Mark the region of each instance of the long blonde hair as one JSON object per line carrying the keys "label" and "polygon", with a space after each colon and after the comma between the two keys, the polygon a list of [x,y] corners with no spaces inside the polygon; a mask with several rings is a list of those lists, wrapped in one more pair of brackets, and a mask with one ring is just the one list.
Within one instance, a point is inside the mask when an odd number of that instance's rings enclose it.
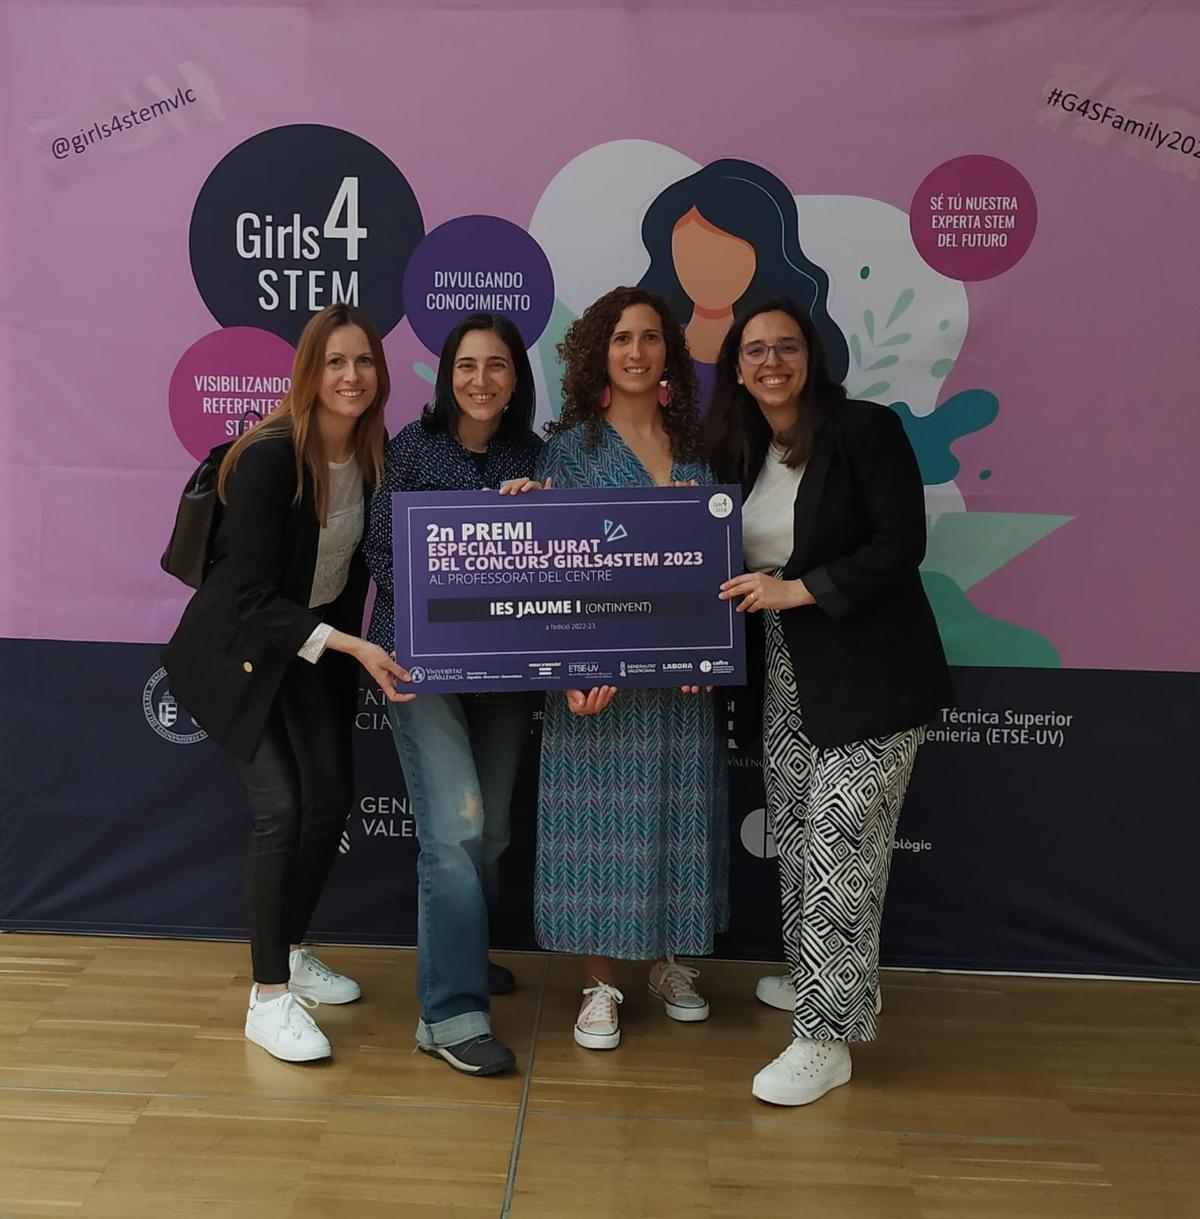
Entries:
{"label": "long blonde hair", "polygon": [[346,304],[334,304],[315,314],[307,323],[297,345],[290,388],[276,408],[236,440],[223,459],[218,477],[218,494],[225,503],[228,477],[247,448],[262,440],[287,436],[293,444],[297,479],[294,503],[302,498],[306,468],[312,482],[316,517],[323,527],[327,520],[329,492],[328,457],[313,419],[324,371],[326,345],[332,331],[351,324],[364,330],[374,360],[377,377],[377,393],[373,402],[358,420],[352,434],[354,457],[363,477],[373,486],[378,485],[383,469],[383,449],[385,434],[384,408],[390,392],[390,381],[379,331],[366,311]]}

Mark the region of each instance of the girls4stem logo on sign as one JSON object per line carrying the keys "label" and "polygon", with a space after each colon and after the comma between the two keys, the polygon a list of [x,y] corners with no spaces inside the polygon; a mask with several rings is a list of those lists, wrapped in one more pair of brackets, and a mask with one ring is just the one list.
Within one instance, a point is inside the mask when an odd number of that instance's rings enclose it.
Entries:
{"label": "girls4stem logo on sign", "polygon": [[333,303],[349,303],[370,311],[385,336],[404,315],[402,282],[411,254],[425,234],[418,201],[403,174],[385,154],[362,138],[334,127],[298,123],[261,132],[232,149],[212,170],[198,195],[191,219],[189,245],[193,277],[206,306],[222,326],[252,326],[267,330],[294,344],[311,314]]}

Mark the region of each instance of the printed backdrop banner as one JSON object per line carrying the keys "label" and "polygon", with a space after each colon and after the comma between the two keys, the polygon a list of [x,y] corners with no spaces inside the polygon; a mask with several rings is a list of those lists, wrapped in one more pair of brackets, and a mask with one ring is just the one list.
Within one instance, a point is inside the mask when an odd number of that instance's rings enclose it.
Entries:
{"label": "printed backdrop banner", "polygon": [[[662,292],[684,326],[702,389],[738,303],[783,293],[807,309],[848,392],[894,409],[908,431],[925,481],[930,537],[923,578],[957,676],[960,704],[933,723],[896,841],[884,947],[892,963],[1200,977],[1200,936],[1184,864],[1200,851],[1194,790],[1184,781],[1200,693],[1197,415],[1191,381],[1200,190],[1200,98],[1194,68],[1200,13],[1188,2],[1011,5],[1004,0],[851,0],[847,3],[478,4],[60,3],[9,2],[2,11],[0,241],[0,927],[237,935],[244,924],[239,881],[246,817],[228,764],[172,696],[158,657],[188,594],[157,567],[185,476],[200,455],[281,398],[304,320],[331,301],[360,303],[379,321],[392,375],[389,429],[413,420],[429,397],[439,350],[456,318],[479,307],[509,314],[529,346],[541,422],[560,410],[557,342],[590,301],[618,282]],[[406,944],[413,939],[413,823],[377,697],[364,689],[357,724],[359,791],[317,930],[333,939]],[[719,948],[728,955],[778,955],[772,846],[754,750],[732,754],[733,927]],[[500,942],[529,945],[537,735],[518,786]]]}

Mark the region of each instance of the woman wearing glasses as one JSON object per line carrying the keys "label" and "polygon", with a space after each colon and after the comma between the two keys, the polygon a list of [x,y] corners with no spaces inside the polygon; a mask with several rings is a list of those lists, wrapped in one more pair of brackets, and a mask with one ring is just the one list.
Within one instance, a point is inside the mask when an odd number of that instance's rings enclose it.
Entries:
{"label": "woman wearing glasses", "polygon": [[706,436],[716,477],[744,487],[743,550],[748,573],[722,584],[721,595],[748,615],[748,648],[765,645],[764,772],[769,817],[779,855],[783,932],[789,976],[760,980],[758,998],[793,1011],[793,1042],[754,1078],[753,1095],[781,1106],[810,1103],[851,1077],[850,1043],[874,1039],[877,1013],[879,929],[897,820],[926,722],[953,698],[944,652],[918,570],[925,548],[925,511],[920,471],[897,414],[877,404],[850,400],[828,374],[819,337],[806,313],[787,299],[756,304],[737,316],[720,349]]}

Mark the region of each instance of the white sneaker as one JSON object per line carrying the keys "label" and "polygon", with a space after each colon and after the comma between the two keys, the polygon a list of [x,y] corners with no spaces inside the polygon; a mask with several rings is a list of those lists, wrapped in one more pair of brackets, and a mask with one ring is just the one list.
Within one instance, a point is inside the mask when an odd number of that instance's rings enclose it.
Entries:
{"label": "white sneaker", "polygon": [[649,991],[664,1002],[668,1016],[676,1020],[686,1022],[702,1021],[708,1018],[710,1011],[709,1004],[697,991],[693,980],[699,976],[699,969],[680,964],[669,954],[664,960],[656,962],[651,968],[649,979]]}
{"label": "white sneaker", "polygon": [[614,1049],[620,1044],[618,1005],[623,1002],[623,993],[613,986],[597,980],[597,986],[583,989],[584,999],[574,1029],[574,1038],[577,1044],[586,1048],[599,1050]]}
{"label": "white sneaker", "polygon": [[[781,1010],[794,1011],[795,1001],[795,990],[787,974],[761,977],[756,986],[756,996],[761,1002]],[[880,1015],[882,1008],[881,989],[875,989],[875,1013]]]}
{"label": "white sneaker", "polygon": [[293,994],[325,1004],[334,1005],[352,1002],[361,997],[361,990],[357,982],[330,969],[304,945],[289,953],[290,980],[288,986]]}
{"label": "white sneaker", "polygon": [[755,996],[762,1002],[779,1010],[793,1011],[795,1004],[795,990],[787,974],[760,977],[756,986]]}
{"label": "white sneaker", "polygon": [[852,1066],[849,1050],[845,1042],[796,1038],[782,1054],[755,1075],[752,1090],[754,1097],[772,1104],[793,1106],[811,1103],[833,1088],[850,1081]]}
{"label": "white sneaker", "polygon": [[252,988],[245,1026],[245,1037],[282,1061],[307,1062],[331,1056],[330,1043],[305,1009],[316,1008],[318,1002],[286,990],[277,998],[260,1001],[257,984]]}

